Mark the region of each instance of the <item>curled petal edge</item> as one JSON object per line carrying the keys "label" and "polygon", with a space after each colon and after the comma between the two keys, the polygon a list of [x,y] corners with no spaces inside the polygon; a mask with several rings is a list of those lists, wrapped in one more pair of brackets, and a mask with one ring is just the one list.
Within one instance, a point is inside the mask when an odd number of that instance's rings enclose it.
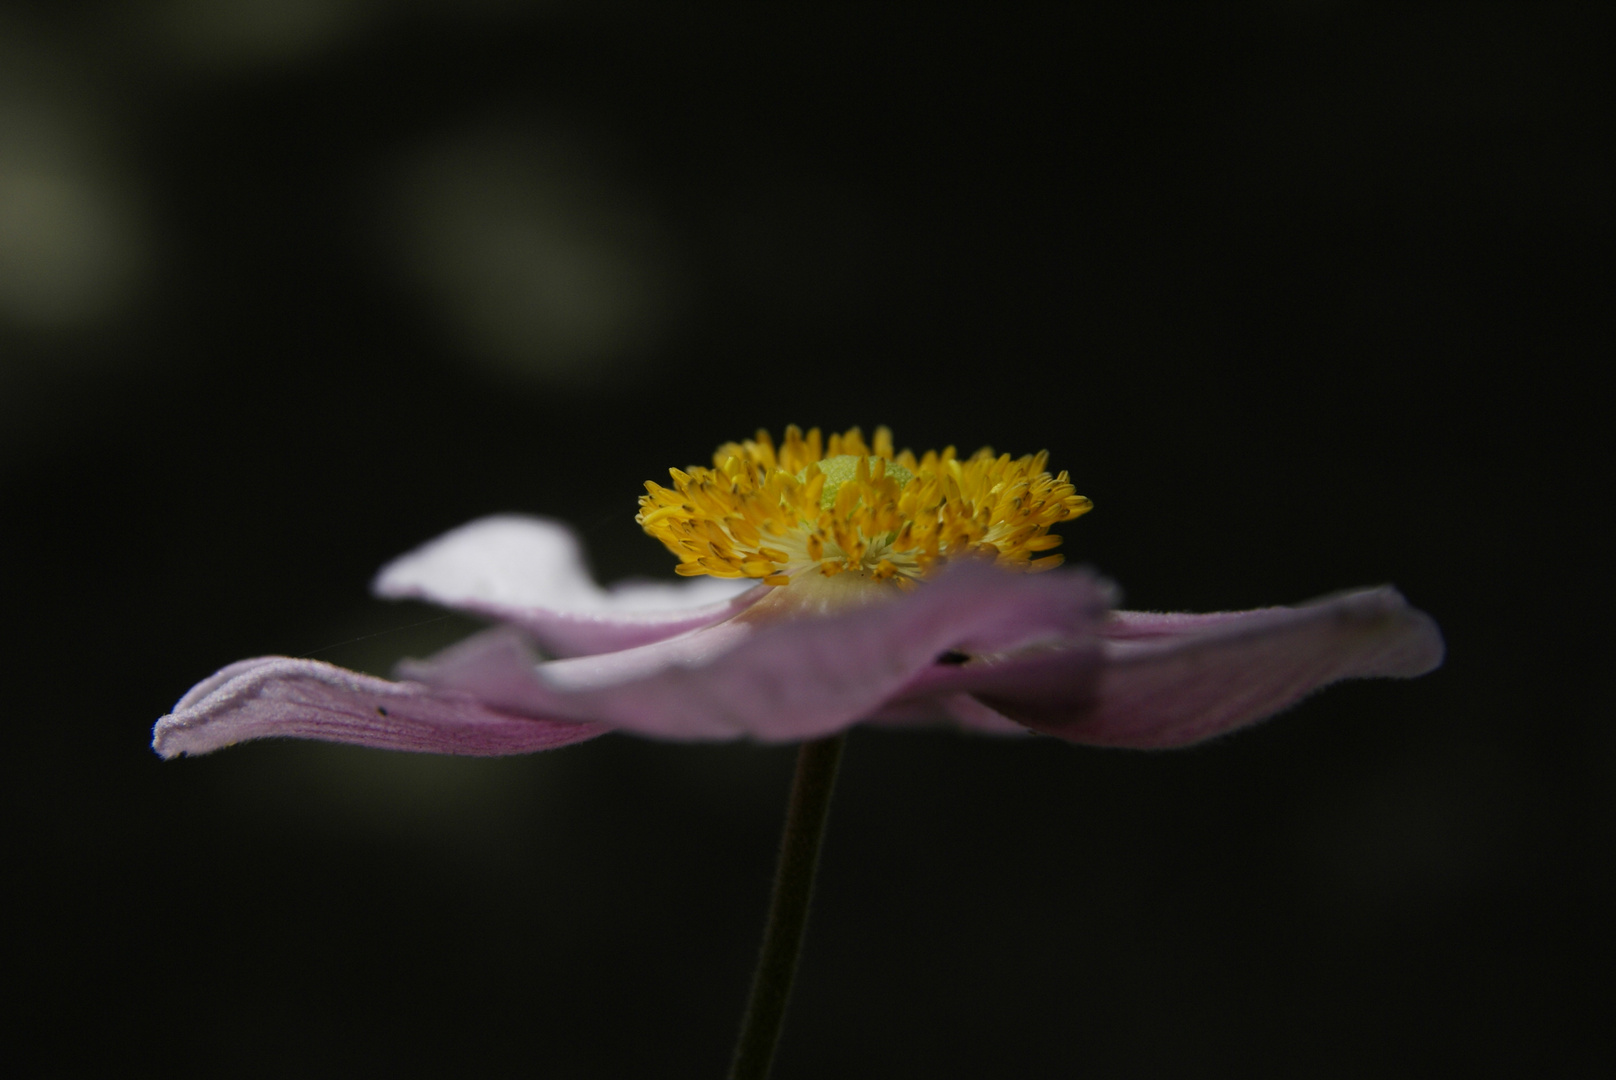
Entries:
{"label": "curled petal edge", "polygon": [[1034,730],[1078,743],[1142,749],[1165,749],[1190,745],[1272,717],[1328,684],[1349,678],[1421,676],[1441,665],[1445,649],[1438,625],[1389,586],[1334,595],[1305,605],[1203,615],[1114,612],[1103,628],[1099,649],[1049,648],[979,665],[965,664],[922,690],[968,692],[996,712]]}
{"label": "curled petal edge", "polygon": [[313,660],[268,657],[234,663],[197,685],[154,728],[153,749],[164,758],[207,753],[243,741],[271,737],[291,737],[406,751],[477,756],[511,755],[551,749],[597,737],[610,729],[603,725],[500,713],[466,695],[436,691],[416,683],[383,680]]}

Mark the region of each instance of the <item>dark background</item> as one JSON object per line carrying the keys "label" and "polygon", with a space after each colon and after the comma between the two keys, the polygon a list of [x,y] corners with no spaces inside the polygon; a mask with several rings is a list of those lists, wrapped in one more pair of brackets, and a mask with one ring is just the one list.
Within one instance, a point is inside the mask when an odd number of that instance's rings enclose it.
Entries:
{"label": "dark background", "polygon": [[760,426],[891,424],[901,445],[1048,451],[1098,510],[1066,530],[1068,555],[1117,579],[1129,606],[1183,611],[1260,606],[1390,580],[1444,626],[1450,660],[1424,680],[1342,685],[1262,727],[1185,753],[1139,754],[928,733],[854,733],[777,1076],[1129,1076],[1600,1075],[1609,1064],[1608,924],[1616,805],[1610,694],[1609,400],[1591,374],[1610,360],[1610,23],[1586,9],[1462,4],[1415,14],[1326,2],[1043,16],[596,17],[515,2],[38,2],[0,7],[0,461],[7,672],[9,1052],[47,1054],[50,1074],[141,1065],[173,1075],[720,1076],[757,946],[792,750],[661,744],[621,736],[531,758],[460,761],[283,742],[163,764],[148,749],[150,726],[194,680],[241,656],[306,653],[379,673],[468,632],[470,621],[367,599],[367,579],[389,557],[482,513],[526,510],[577,523],[602,580],[669,573],[670,559],[631,522],[640,485]]}

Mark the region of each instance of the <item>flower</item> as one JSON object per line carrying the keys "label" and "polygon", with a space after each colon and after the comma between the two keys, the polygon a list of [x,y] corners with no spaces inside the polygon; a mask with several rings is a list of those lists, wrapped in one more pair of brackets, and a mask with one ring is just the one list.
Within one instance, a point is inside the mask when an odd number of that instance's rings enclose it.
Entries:
{"label": "flower", "polygon": [[796,741],[826,736],[860,721],[881,724],[948,723],[985,734],[1040,732],[1078,743],[1143,748],[1184,746],[1258,721],[1341,678],[1421,675],[1441,664],[1444,644],[1435,623],[1388,586],[1342,593],[1298,606],[1201,615],[1114,611],[1114,588],[1088,570],[1058,569],[1050,526],[1085,513],[1091,504],[1036,457],[895,452],[885,428],[867,445],[857,429],[828,438],[790,428],[778,450],[766,434],[718,449],[712,468],[671,469],[672,488],[648,482],[637,521],[676,555],[684,582],[597,587],[585,569],[576,541],[564,524],[504,515],[474,521],[390,563],[374,582],[380,596],[422,599],[490,618],[498,625],[424,661],[406,662],[393,682],[308,659],[266,657],[234,663],[194,686],[156,726],[153,746],[163,757],[203,753],[255,737],[288,736],[437,753],[496,755],[551,749],[617,729],[665,739]]}

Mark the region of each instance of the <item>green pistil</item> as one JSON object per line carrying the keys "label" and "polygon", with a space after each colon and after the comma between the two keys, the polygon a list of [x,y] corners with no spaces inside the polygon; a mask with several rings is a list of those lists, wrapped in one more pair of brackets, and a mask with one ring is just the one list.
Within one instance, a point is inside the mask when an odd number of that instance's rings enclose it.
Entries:
{"label": "green pistil", "polygon": [[[818,463],[820,471],[826,476],[825,484],[820,497],[820,508],[829,510],[833,506],[837,492],[842,485],[854,478],[860,458],[856,455],[839,455],[822,460]],[[892,461],[885,461],[885,475],[894,480],[901,490],[914,476],[908,469]],[[872,475],[877,462],[884,460],[873,456],[866,459]]]}

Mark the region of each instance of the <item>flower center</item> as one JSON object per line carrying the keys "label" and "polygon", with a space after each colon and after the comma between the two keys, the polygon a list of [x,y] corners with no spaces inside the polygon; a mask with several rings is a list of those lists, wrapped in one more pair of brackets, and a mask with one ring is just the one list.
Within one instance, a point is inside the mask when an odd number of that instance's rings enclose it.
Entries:
{"label": "flower center", "polygon": [[1050,476],[1044,453],[1013,459],[985,448],[961,461],[952,447],[918,457],[908,450],[894,452],[890,431],[879,427],[868,445],[858,428],[823,439],[818,428],[804,434],[792,425],[778,449],[765,430],[751,440],[723,445],[715,452],[713,468],[670,469],[672,488],[648,482],[636,520],[679,558],[678,574],[752,578],[780,586],[810,569],[828,577],[847,572],[908,587],[951,557],[985,557],[1009,569],[1037,571],[1060,564],[1060,554],[1034,557],[1061,544],[1048,528],[1089,511],[1093,503],[1075,493],[1066,473]]}
{"label": "flower center", "polygon": [[[826,458],[818,463],[819,470],[825,475],[824,487],[820,497],[820,508],[827,511],[833,508],[836,494],[845,483],[855,478],[858,465],[861,460],[865,462],[867,470],[872,473],[882,468],[902,489],[913,476],[911,470],[895,462],[889,462],[877,457],[862,458],[853,454],[843,454]],[[798,474],[798,481],[806,483],[808,479],[805,470]]]}

